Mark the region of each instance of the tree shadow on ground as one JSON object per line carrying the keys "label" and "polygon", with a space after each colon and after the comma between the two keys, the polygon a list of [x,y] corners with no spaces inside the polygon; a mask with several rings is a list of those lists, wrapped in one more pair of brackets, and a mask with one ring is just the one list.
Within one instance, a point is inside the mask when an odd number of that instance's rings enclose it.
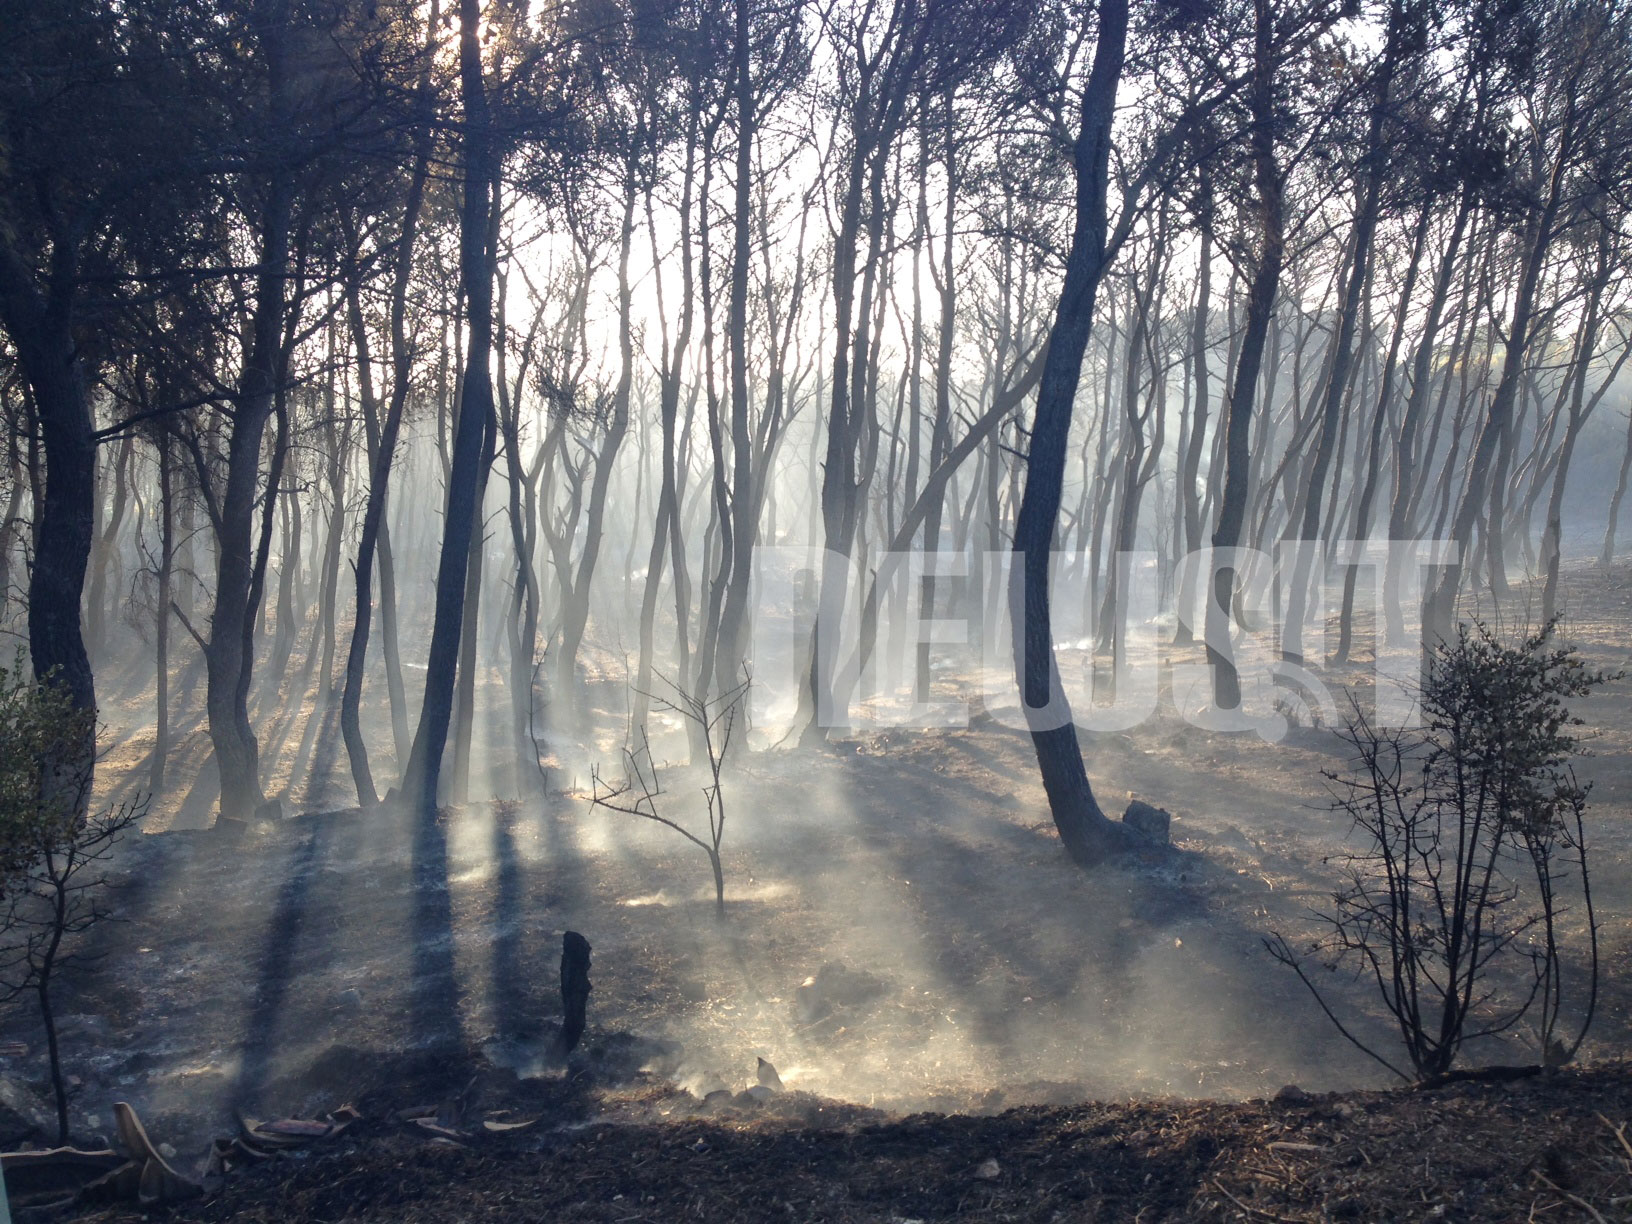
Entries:
{"label": "tree shadow on ground", "polygon": [[245,1019],[239,1070],[233,1093],[233,1105],[241,1110],[255,1105],[266,1082],[291,991],[301,970],[312,966],[301,963],[320,949],[307,946],[325,934],[309,922],[318,872],[329,851],[332,817],[315,817],[302,822],[308,826],[301,840],[290,850],[255,968],[256,982],[252,1005]]}

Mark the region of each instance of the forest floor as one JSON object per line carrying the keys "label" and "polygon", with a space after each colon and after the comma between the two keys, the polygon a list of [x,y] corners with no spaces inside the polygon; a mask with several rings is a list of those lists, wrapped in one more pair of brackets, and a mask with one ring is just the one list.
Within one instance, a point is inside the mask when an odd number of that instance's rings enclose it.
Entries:
{"label": "forest floor", "polygon": [[[1028,737],[988,711],[960,730],[859,733],[820,751],[761,750],[738,757],[726,791],[726,919],[717,921],[707,859],[667,828],[590,808],[585,791],[596,752],[604,772],[616,772],[615,741],[554,747],[562,790],[546,798],[449,807],[429,844],[394,810],[347,808],[345,762],[332,709],[287,683],[264,721],[269,776],[291,815],[230,834],[193,826],[213,802],[197,711],[185,710],[172,776],[188,786],[155,798],[149,829],[122,849],[110,893],[119,917],[59,998],[77,1138],[90,1144],[109,1135],[111,1101],[129,1100],[187,1173],[238,1115],[307,1117],[384,1092],[398,1100],[450,1033],[465,1067],[532,1085],[577,1128],[504,1149],[434,1151],[412,1162],[392,1134],[348,1157],[376,1219],[643,1218],[640,1194],[668,1194],[648,1218],[673,1219],[693,1208],[666,1180],[684,1172],[704,1199],[740,1184],[741,1200],[708,1201],[702,1219],[929,1219],[962,1209],[987,1218],[1118,1214],[1151,1175],[1150,1219],[1212,1211],[1297,1220],[1352,1196],[1363,1220],[1392,1180],[1399,1218],[1523,1219],[1517,1204],[1569,1202],[1531,1175],[1551,1147],[1600,1209],[1630,1193],[1608,1127],[1632,1119],[1632,1088],[1617,1067],[1523,1086],[1375,1097],[1391,1077],[1337,1034],[1293,974],[1263,950],[1272,931],[1307,945],[1350,830],[1328,807],[1322,771],[1344,767],[1344,743],[1325,726],[1294,727],[1280,743],[1195,729],[1171,705],[1133,731],[1083,736],[1091,777],[1109,810],[1136,795],[1173,812],[1173,852],[1084,873],[1068,862],[1050,823]],[[1632,710],[1624,682],[1583,703],[1604,984],[1583,1060],[1602,1065],[1632,1048]],[[1632,570],[1579,567],[1567,576],[1568,632],[1596,667],[1632,665]],[[549,1058],[562,932],[581,931],[595,948],[586,1063],[564,1081]],[[43,1041],[21,1001],[0,1016],[0,1034],[28,1045],[0,1062],[0,1141],[22,1138],[42,1117]],[[145,764],[140,676],[104,683],[110,798],[136,789]],[[757,1057],[774,1063],[789,1091],[774,1120],[696,1118],[703,1097],[753,1083]],[[1387,1052],[1391,1036],[1366,985],[1328,975],[1330,995],[1361,1037]],[[245,1219],[337,1219],[345,1212],[296,1161],[288,1190],[306,1216],[244,1202]],[[668,813],[690,824],[702,811],[697,777],[666,774]],[[1472,1061],[1534,1062],[1518,1033],[1471,1052]],[[1307,1093],[1361,1093],[1315,1104],[1248,1104],[1293,1083]],[[1579,992],[1586,949],[1578,924],[1566,945],[1569,988]],[[428,1204],[436,1172],[467,1205],[439,1216]],[[446,886],[429,910],[413,887],[416,861]],[[506,1186],[520,1207],[481,1206],[486,1184]],[[489,742],[508,743],[500,685]],[[1456,1123],[1416,1150],[1411,1130]],[[1047,1163],[1081,1143],[1096,1161]],[[1498,1144],[1503,1118],[1530,1119]],[[1500,1193],[1486,1215],[1467,1196]],[[1363,688],[1363,665],[1335,679]],[[992,1157],[997,1178],[966,1172]]]}
{"label": "forest floor", "polygon": [[[276,1159],[230,1179],[223,1194],[168,1214],[175,1220],[287,1224],[327,1221],[463,1224],[476,1220],[638,1222],[697,1220],[750,1224],[781,1220],[855,1224],[962,1219],[988,1221],[1483,1221],[1624,1220],[1632,1200],[1632,1153],[1625,1120],[1632,1116],[1632,1069],[1615,1063],[1502,1085],[1461,1084],[1432,1091],[1359,1092],[1230,1103],[1165,1099],[1010,1109],[996,1116],[818,1117],[815,1099],[745,1115],[435,1139],[410,1124],[366,1120],[300,1159]],[[147,1215],[113,1209],[80,1218],[105,1224],[133,1224]]]}

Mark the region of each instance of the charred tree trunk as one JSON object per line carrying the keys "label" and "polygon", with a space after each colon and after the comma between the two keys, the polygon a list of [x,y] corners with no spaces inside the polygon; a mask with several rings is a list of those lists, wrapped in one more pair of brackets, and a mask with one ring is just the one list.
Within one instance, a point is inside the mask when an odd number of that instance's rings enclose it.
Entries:
{"label": "charred tree trunk", "polygon": [[1550,623],[1556,614],[1562,543],[1562,521],[1563,505],[1570,465],[1583,427],[1600,401],[1619,376],[1632,352],[1632,341],[1623,343],[1620,354],[1590,399],[1585,395],[1588,372],[1596,356],[1597,339],[1603,320],[1603,294],[1612,272],[1610,231],[1606,229],[1600,233],[1598,271],[1590,287],[1586,318],[1579,338],[1579,351],[1568,382],[1567,417],[1565,434],[1557,452],[1547,510],[1542,559],[1545,571],[1541,623]]}
{"label": "charred tree trunk", "polygon": [[[271,181],[261,219],[261,261],[251,328],[252,344],[239,385],[228,445],[226,484],[220,501],[214,614],[206,650],[208,722],[221,778],[220,817],[242,821],[265,803],[259,780],[258,744],[247,714],[247,685],[254,661],[248,648],[253,616],[251,593],[255,566],[252,551],[253,522],[264,432],[283,373],[283,330],[292,184],[281,176]],[[268,53],[275,77],[283,76],[282,51],[275,36]]]}
{"label": "charred tree trunk", "polygon": [[[1380,474],[1385,427],[1391,410],[1397,362],[1432,214],[1432,206],[1424,206],[1413,236],[1412,250],[1400,296],[1393,333],[1383,367],[1381,382],[1370,430],[1370,445],[1365,476],[1355,513],[1354,537],[1356,554],[1371,530],[1371,517]],[[1345,569],[1343,595],[1339,621],[1339,640],[1334,659],[1336,663],[1347,662],[1352,645],[1354,605],[1357,577],[1357,555],[1352,555]],[[1384,645],[1384,625],[1378,622],[1373,628],[1377,651]]]}
{"label": "charred tree trunk", "polygon": [[[408,341],[406,326],[407,295],[420,214],[429,166],[430,120],[422,114],[414,161],[398,239],[390,305],[392,389],[384,417],[371,440],[370,481],[355,563],[355,618],[346,663],[340,722],[359,803],[366,808],[378,801],[360,722],[360,705],[373,607],[372,578],[376,548],[387,538],[386,515],[389,481],[410,385],[413,354]],[[381,552],[381,583],[388,689],[399,763],[407,753],[405,701],[396,650],[394,581],[388,581],[389,543]],[[373,389],[368,357],[368,339],[360,301],[354,291],[349,302],[354,345],[358,351],[365,422],[373,435]],[[439,6],[433,0],[427,36],[434,40]],[[420,76],[420,104],[425,105],[429,78]]]}
{"label": "charred tree trunk", "polygon": [[587,1002],[592,988],[589,978],[591,963],[591,946],[580,933],[569,931],[563,935],[563,951],[560,968],[560,986],[563,1014],[562,1030],[560,1035],[559,1056],[564,1058],[576,1048],[586,1027]]}
{"label": "charred tree trunk", "polygon": [[[866,397],[872,303],[871,288],[881,256],[885,222],[884,189],[889,154],[900,129],[922,47],[892,22],[893,47],[879,49],[874,64],[860,72],[856,96],[850,103],[853,142],[842,183],[832,271],[835,340],[828,391],[830,399],[820,501],[824,546],[817,611],[811,637],[806,722],[800,742],[810,744],[825,742],[824,716],[838,718],[848,683],[836,674],[838,637],[849,587],[850,567],[860,516],[861,491],[867,473],[871,409]],[[857,261],[864,244],[867,252],[864,265]]]}
{"label": "charred tree trunk", "polygon": [[331,418],[328,430],[329,456],[328,483],[331,509],[320,584],[321,658],[316,698],[319,708],[326,708],[333,695],[334,661],[336,650],[336,607],[338,600],[340,565],[345,536],[347,475],[352,434],[349,417],[343,422],[336,420],[331,411]]}
{"label": "charred tree trunk", "polygon": [[633,231],[633,212],[637,196],[633,179],[626,183],[619,242],[618,287],[618,324],[620,369],[605,433],[595,457],[589,498],[585,512],[584,541],[569,589],[563,591],[563,619],[557,658],[559,691],[563,694],[571,693],[576,675],[577,657],[587,625],[592,587],[604,536],[606,505],[614,467],[628,428],[634,360],[629,265]]}
{"label": "charred tree trunk", "polygon": [[168,425],[158,431],[157,444],[159,467],[159,524],[160,544],[157,579],[157,607],[155,617],[155,740],[150,772],[150,787],[156,795],[164,791],[169,743],[169,628],[172,615],[172,594],[175,547],[174,531],[175,507],[172,441]]}
{"label": "charred tree trunk", "polygon": [[[96,447],[90,403],[73,327],[73,287],[77,274],[71,245],[62,242],[53,250],[50,282],[44,293],[35,287],[21,259],[0,232],[0,321],[15,348],[18,364],[31,394],[43,453],[43,490],[35,470],[33,562],[30,570],[27,611],[30,655],[36,677],[65,686],[78,709],[96,709],[94,682],[81,627],[81,603],[93,537]],[[85,744],[85,769],[89,771],[94,755],[94,739]]]}
{"label": "charred tree trunk", "polygon": [[751,227],[751,187],[755,117],[755,102],[751,79],[748,0],[736,0],[733,80],[737,117],[736,175],[733,226],[733,259],[728,298],[728,350],[730,378],[732,459],[731,546],[716,665],[715,692],[726,693],[741,681],[740,671],[745,652],[743,632],[750,587],[752,551],[757,537],[759,500],[754,489],[753,440],[750,432],[747,357],[747,309]]}
{"label": "charred tree trunk", "polygon": [[[944,97],[942,119],[945,171],[943,229],[940,273],[935,277],[940,307],[935,370],[933,415],[930,434],[929,467],[934,470],[945,462],[952,445],[950,437],[952,365],[956,318],[956,293],[954,243],[956,220],[956,199],[959,181],[953,90],[949,89]],[[938,487],[924,519],[922,550],[932,567],[940,550],[945,487],[950,471]],[[923,642],[915,650],[915,694],[918,701],[929,701],[931,676],[929,643]],[[935,573],[925,573],[920,584],[920,615],[936,617],[937,585]],[[930,264],[932,276],[936,275],[933,259]],[[1009,338],[1006,333],[1001,338],[1005,343]]]}
{"label": "charred tree trunk", "polygon": [[[275,678],[284,673],[291,655],[297,630],[295,589],[301,563],[302,524],[298,497],[279,490],[276,495],[281,527],[280,543],[279,584],[274,639],[269,670]],[[184,523],[183,538],[187,537]]]}
{"label": "charred tree trunk", "polygon": [[414,742],[403,776],[402,793],[423,821],[434,822],[443,758],[451,720],[464,606],[466,569],[478,519],[484,445],[494,408],[490,366],[493,343],[493,272],[496,255],[490,244],[490,209],[497,164],[490,127],[479,36],[480,10],[479,0],[460,0],[460,75],[464,114],[463,153],[463,196],[460,215],[460,276],[469,330],[447,486],[447,498],[424,697]]}
{"label": "charred tree trunk", "polygon": [[639,654],[630,723],[635,732],[643,732],[648,720],[657,611],[666,556],[673,572],[676,607],[676,650],[678,673],[684,675],[688,664],[684,559],[677,473],[677,431],[683,366],[693,327],[695,306],[691,236],[691,215],[699,120],[694,110],[688,122],[686,151],[679,206],[681,279],[678,328],[671,348],[668,337],[656,224],[651,209],[651,196],[647,196],[647,215],[664,348],[659,378],[659,409],[661,436],[661,480],[640,615]]}
{"label": "charred tree trunk", "polygon": [[485,556],[485,536],[482,510],[488,478],[495,459],[496,421],[490,413],[485,434],[475,502],[476,510],[467,560],[456,694],[451,772],[445,787],[446,794],[439,800],[461,804],[468,802],[471,771],[471,756],[476,714],[476,676],[479,668],[478,635]]}
{"label": "charred tree trunk", "polygon": [[[1197,486],[1201,459],[1206,442],[1209,411],[1208,328],[1211,288],[1212,238],[1209,219],[1204,214],[1198,263],[1196,304],[1192,318],[1190,359],[1193,396],[1188,447],[1182,454],[1182,468],[1179,478],[1183,508],[1185,549],[1191,552],[1201,547],[1203,522]],[[1204,207],[1210,192],[1210,179],[1204,174],[1202,192]]]}
{"label": "charred tree trunk", "polygon": [[[1269,0],[1254,0],[1255,24],[1254,60],[1249,95],[1258,248],[1253,254],[1244,331],[1240,341],[1225,423],[1223,489],[1212,544],[1219,551],[1241,546],[1249,490],[1251,421],[1258,380],[1275,306],[1285,253],[1283,172],[1275,154],[1274,21]],[[1215,706],[1227,710],[1239,708],[1241,697],[1239,678],[1232,658],[1217,648],[1217,643],[1227,640],[1236,591],[1237,574],[1232,566],[1220,566],[1214,575],[1212,595],[1206,606],[1207,657],[1212,665]]]}
{"label": "charred tree trunk", "polygon": [[1632,472],[1632,414],[1629,414],[1626,440],[1616,482],[1607,513],[1607,521],[1599,558],[1601,566],[1608,567],[1614,559],[1617,529],[1623,503]]}
{"label": "charred tree trunk", "polygon": [[134,441],[128,432],[122,439],[113,464],[114,478],[114,493],[108,517],[96,546],[90,587],[87,597],[87,651],[92,655],[99,655],[105,641],[108,614],[107,589],[110,568],[116,565],[119,535],[126,515],[130,490],[130,469]]}
{"label": "charred tree trunk", "polygon": [[[1297,551],[1283,635],[1283,657],[1300,665],[1303,661],[1302,636],[1311,582],[1320,583],[1325,573],[1311,573],[1321,529],[1329,466],[1342,423],[1342,409],[1350,387],[1355,335],[1370,277],[1372,250],[1382,208],[1382,190],[1386,165],[1383,132],[1400,45],[1401,6],[1391,4],[1389,25],[1368,121],[1362,178],[1352,233],[1350,265],[1332,342],[1316,449],[1306,485],[1299,538],[1306,545]],[[1343,467],[1340,457],[1332,481],[1334,502]]]}
{"label": "charred tree trunk", "polygon": [[1114,108],[1124,61],[1128,14],[1127,0],[1101,0],[1094,61],[1081,105],[1080,128],[1073,148],[1076,214],[1061,295],[1050,334],[1026,465],[1025,487],[1016,524],[1011,598],[1017,678],[1055,825],[1072,860],[1086,867],[1099,862],[1118,847],[1120,830],[1102,813],[1089,783],[1069,705],[1060,686],[1054,653],[1049,594],[1049,558],[1057,526],[1073,405],[1092,323],[1095,298],[1106,264],[1108,172]]}
{"label": "charred tree trunk", "polygon": [[[1570,142],[1568,132],[1546,179],[1549,185],[1546,197],[1524,231],[1524,252],[1503,351],[1502,373],[1493,394],[1469,464],[1468,478],[1452,524],[1452,538],[1463,555],[1447,567],[1424,605],[1424,623],[1430,641],[1449,638],[1464,567],[1468,560],[1476,524],[1489,508],[1492,475],[1511,424],[1536,315],[1536,295],[1554,232],[1554,220],[1563,187],[1561,168]],[[1486,527],[1496,549],[1500,550],[1501,523],[1491,520]]]}

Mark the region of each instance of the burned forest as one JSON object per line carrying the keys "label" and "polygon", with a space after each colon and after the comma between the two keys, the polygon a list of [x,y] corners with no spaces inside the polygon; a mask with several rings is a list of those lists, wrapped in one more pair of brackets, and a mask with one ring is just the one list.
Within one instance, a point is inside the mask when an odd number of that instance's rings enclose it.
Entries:
{"label": "burned forest", "polygon": [[266,1221],[1609,1220],[1632,1206],[1632,7],[1591,0],[0,0],[0,921],[0,1219]]}

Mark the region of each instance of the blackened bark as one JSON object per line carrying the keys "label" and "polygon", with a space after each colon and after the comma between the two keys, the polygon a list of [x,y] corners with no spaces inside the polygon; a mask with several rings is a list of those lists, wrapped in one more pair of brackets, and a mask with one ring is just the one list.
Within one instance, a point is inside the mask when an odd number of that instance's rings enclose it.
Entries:
{"label": "blackened bark", "polygon": [[[1389,349],[1384,359],[1381,382],[1370,430],[1370,445],[1365,476],[1355,513],[1354,550],[1345,571],[1343,599],[1339,620],[1339,641],[1334,657],[1336,663],[1347,662],[1352,645],[1354,604],[1356,591],[1358,550],[1370,531],[1374,501],[1379,481],[1385,428],[1391,408],[1398,355],[1408,318],[1409,307],[1415,288],[1432,214],[1432,207],[1425,204],[1418,221]],[[1380,620],[1374,627],[1377,650],[1383,645],[1384,624]]]}
{"label": "blackened bark", "polygon": [[1186,551],[1193,551],[1201,546],[1202,530],[1201,508],[1197,489],[1201,456],[1204,450],[1209,413],[1209,376],[1207,356],[1207,341],[1211,286],[1211,232],[1204,220],[1198,262],[1197,298],[1192,319],[1191,352],[1193,399],[1188,447],[1183,454],[1183,468],[1180,476]]}
{"label": "blackened bark", "polygon": [[469,800],[470,763],[475,717],[480,613],[485,555],[484,521],[481,512],[485,499],[486,484],[496,455],[496,418],[490,414],[484,438],[475,503],[477,508],[467,560],[456,694],[451,771],[441,800],[462,804]]}
{"label": "blackened bark", "polygon": [[563,1013],[563,1021],[559,1047],[559,1056],[564,1057],[577,1047],[586,1026],[587,1001],[592,988],[589,978],[591,963],[591,947],[587,939],[577,932],[569,931],[563,935],[563,952],[560,967],[560,985]]}
{"label": "blackened bark", "polygon": [[[1488,508],[1493,470],[1504,438],[1508,433],[1536,317],[1536,299],[1542,272],[1554,234],[1554,221],[1561,202],[1561,171],[1574,136],[1573,130],[1565,131],[1555,166],[1550,167],[1548,194],[1526,228],[1524,254],[1504,345],[1502,371],[1470,460],[1467,482],[1452,522],[1452,538],[1463,555],[1447,567],[1424,604],[1424,624],[1427,644],[1450,637],[1464,565],[1469,559],[1475,525]],[[1488,524],[1493,547],[1500,550],[1501,523],[1493,518]]]}
{"label": "blackened bark", "polygon": [[407,295],[429,165],[430,146],[433,135],[429,71],[440,24],[440,0],[432,0],[427,23],[427,45],[418,85],[418,125],[413,142],[414,156],[395,253],[389,315],[392,374],[391,393],[383,420],[375,426],[367,354],[367,334],[357,293],[351,293],[350,308],[352,331],[360,362],[366,424],[371,436],[370,480],[355,565],[356,614],[346,664],[341,715],[342,731],[360,804],[371,806],[377,799],[360,723],[360,701],[372,616],[372,580],[376,551],[379,557],[382,634],[388,692],[398,763],[407,759],[410,747],[397,636],[395,577],[386,511],[390,477],[409,387],[413,357],[406,330]]}
{"label": "blackened bark", "polygon": [[1115,102],[1124,61],[1128,14],[1128,0],[1101,0],[1094,61],[1081,106],[1081,126],[1073,150],[1076,183],[1076,215],[1063,285],[1044,364],[1015,535],[1011,599],[1017,677],[1051,811],[1062,841],[1073,860],[1085,867],[1100,862],[1117,847],[1120,830],[1103,815],[1090,786],[1072,718],[1058,680],[1051,626],[1048,563],[1057,527],[1073,406],[1091,327],[1096,294],[1105,269],[1108,170]]}
{"label": "blackened bark", "polygon": [[[943,224],[942,265],[937,284],[941,306],[937,348],[929,462],[932,469],[943,463],[951,448],[950,434],[952,365],[956,315],[956,292],[953,236],[956,224],[956,200],[959,182],[953,90],[948,89],[943,101],[943,134],[945,145],[945,192]],[[938,490],[923,523],[923,552],[932,559],[939,551],[944,504],[942,491]],[[918,701],[930,700],[930,644],[920,643],[915,653],[915,694]],[[920,614],[929,618],[936,615],[937,585],[934,573],[927,573],[921,578]]]}
{"label": "blackened bark", "polygon": [[[95,487],[95,447],[90,409],[65,302],[48,303],[37,299],[20,279],[0,289],[0,307],[32,393],[43,455],[44,495],[38,497],[28,595],[29,644],[35,675],[65,685],[78,709],[95,709],[94,681],[81,630],[81,600],[92,542]],[[9,280],[14,273],[8,259],[0,277]]]}
{"label": "blackened bark", "polygon": [[1324,573],[1311,574],[1325,501],[1327,474],[1338,435],[1353,363],[1355,333],[1370,276],[1371,256],[1382,207],[1382,189],[1386,165],[1383,132],[1400,45],[1401,5],[1392,4],[1386,42],[1369,116],[1363,174],[1351,240],[1352,254],[1332,344],[1316,449],[1306,483],[1300,537],[1308,545],[1297,552],[1283,637],[1283,658],[1302,664],[1302,633],[1311,581],[1322,582]]}
{"label": "blackened bark", "polygon": [[1612,269],[1610,231],[1606,229],[1600,235],[1598,246],[1598,269],[1591,285],[1586,319],[1580,333],[1576,363],[1568,381],[1567,420],[1564,438],[1557,452],[1546,518],[1542,558],[1545,574],[1541,620],[1543,624],[1551,622],[1556,614],[1562,542],[1562,511],[1570,464],[1584,425],[1609,389],[1614,384],[1632,353],[1632,344],[1623,344],[1620,354],[1590,399],[1586,397],[1587,374],[1596,357],[1597,339],[1603,320],[1603,296]]}
{"label": "blackened bark", "polygon": [[540,609],[538,578],[534,564],[536,540],[536,484],[545,455],[541,446],[530,469],[522,464],[520,417],[521,395],[540,318],[537,314],[524,346],[522,366],[512,391],[507,389],[503,372],[498,380],[499,412],[508,480],[507,505],[515,563],[515,579],[507,627],[511,650],[510,694],[516,759],[514,777],[517,794],[525,794],[540,781],[537,742],[534,736],[537,644]]}
{"label": "blackened bark", "polygon": [[[1232,549],[1241,544],[1249,491],[1251,423],[1258,379],[1273,316],[1284,259],[1284,176],[1275,154],[1273,15],[1268,0],[1255,0],[1255,36],[1254,63],[1249,95],[1259,245],[1250,276],[1245,327],[1240,343],[1225,421],[1223,490],[1212,545],[1217,550]],[[1227,639],[1236,586],[1235,568],[1223,565],[1215,572],[1213,591],[1206,610],[1207,655],[1212,666],[1215,705],[1222,709],[1236,709],[1240,703],[1239,678],[1232,659],[1214,645]]]}
{"label": "blackened bark", "polygon": [[107,523],[103,527],[96,545],[90,589],[87,595],[87,651],[91,654],[100,654],[106,638],[108,573],[117,555],[117,539],[127,511],[130,488],[130,468],[133,445],[132,435],[127,433],[122,440],[114,461],[114,494]]}
{"label": "blackened bark", "polygon": [[671,348],[663,321],[663,292],[655,222],[648,193],[646,208],[654,262],[654,282],[660,306],[660,326],[664,327],[662,366],[659,372],[659,410],[662,436],[661,483],[641,610],[638,666],[630,725],[637,731],[645,730],[649,709],[657,607],[666,554],[674,571],[678,673],[684,675],[688,664],[688,629],[684,612],[686,579],[679,508],[676,446],[681,375],[693,325],[695,309],[691,236],[691,215],[699,119],[694,111],[689,122],[679,210],[681,276],[678,330]]}
{"label": "blackened bark", "polygon": [[1607,567],[1612,563],[1615,552],[1616,536],[1621,509],[1632,473],[1632,416],[1629,416],[1628,429],[1616,483],[1607,514],[1607,520],[1603,542],[1600,551],[1600,565]]}
{"label": "blackened bark", "polygon": [[[0,320],[15,349],[18,365],[31,393],[38,427],[38,440],[30,433],[30,469],[36,510],[28,598],[28,627],[31,658],[36,677],[51,677],[67,689],[77,709],[96,708],[93,676],[81,627],[81,602],[93,538],[95,486],[95,446],[91,409],[73,327],[78,272],[71,242],[57,242],[43,288],[36,285],[23,260],[0,232]],[[85,743],[84,771],[92,768],[95,740]],[[43,491],[40,482],[38,446],[43,449]]]}
{"label": "blackened bark", "polygon": [[322,635],[322,651],[317,696],[318,708],[327,708],[333,693],[333,668],[336,649],[336,606],[338,602],[340,564],[345,532],[345,492],[352,433],[349,417],[343,424],[331,413],[327,426],[329,500],[331,506],[320,587],[320,611]]}
{"label": "blackened bark", "polygon": [[[283,374],[285,298],[294,184],[290,174],[274,172],[267,177],[259,222],[260,249],[248,350],[232,411],[225,487],[220,499],[214,612],[206,652],[208,727],[220,774],[220,817],[244,820],[265,802],[259,779],[258,745],[247,714],[247,692],[253,661],[249,648],[254,608],[252,599],[255,569],[252,536],[263,436]],[[266,62],[269,96],[269,122],[276,128],[283,120],[287,82],[285,5],[275,5],[261,35]]]}
{"label": "blackened bark", "polygon": [[[837,649],[822,639],[824,631],[837,635],[847,594],[867,459],[867,373],[871,319],[871,286],[877,271],[886,219],[884,184],[889,152],[901,127],[923,44],[912,47],[899,42],[865,71],[860,70],[852,120],[854,145],[849,155],[839,209],[832,270],[835,342],[828,390],[831,396],[820,498],[824,544],[817,612],[811,638],[807,704],[798,717],[811,716],[800,735],[803,744],[822,743],[827,735],[822,716],[837,717],[841,685],[834,673]],[[864,267],[857,267],[865,222],[867,258]],[[886,37],[911,40],[894,28]],[[858,274],[862,282],[858,304]]]}
{"label": "blackened bark", "polygon": [[733,473],[731,495],[731,547],[728,584],[722,610],[715,683],[717,692],[727,692],[742,679],[739,674],[744,652],[743,631],[750,585],[752,548],[756,542],[759,500],[754,491],[753,451],[749,421],[749,397],[746,347],[748,280],[750,245],[752,155],[755,119],[750,66],[748,0],[735,0],[734,86],[737,115],[737,133],[733,263],[729,288],[728,329]]}
{"label": "blackened bark", "polygon": [[156,683],[155,696],[155,741],[150,773],[150,787],[155,794],[163,792],[169,746],[169,643],[175,547],[175,501],[172,441],[168,423],[164,423],[158,431],[160,544],[157,580],[158,594],[155,618]]}
{"label": "blackened bark", "polygon": [[497,168],[489,122],[479,38],[480,5],[477,0],[460,0],[460,68],[464,118],[464,168],[460,228],[460,275],[469,329],[448,480],[447,499],[424,698],[413,747],[403,776],[402,793],[426,821],[434,820],[443,756],[450,726],[463,614],[466,568],[478,513],[484,443],[494,406],[490,370],[493,335],[492,317],[494,252],[489,244],[491,191]]}
{"label": "blackened bark", "polygon": [[606,505],[617,456],[628,430],[634,360],[629,263],[634,225],[633,214],[637,191],[631,178],[627,184],[620,231],[618,279],[620,373],[613,395],[609,421],[596,456],[585,520],[584,541],[569,589],[563,593],[563,613],[558,659],[558,684],[563,695],[570,691],[576,675],[576,660],[588,620],[590,599],[604,535]]}
{"label": "blackened bark", "polygon": [[[304,607],[303,601],[296,598],[295,588],[302,561],[301,551],[302,523],[298,496],[280,493],[276,498],[280,521],[280,561],[275,632],[269,669],[274,675],[281,675],[286,668],[292,651],[296,634],[297,606]],[[188,537],[187,524],[184,517],[181,533],[184,547]],[[192,584],[184,584],[183,591],[189,591]],[[183,558],[183,569],[188,568]]]}

